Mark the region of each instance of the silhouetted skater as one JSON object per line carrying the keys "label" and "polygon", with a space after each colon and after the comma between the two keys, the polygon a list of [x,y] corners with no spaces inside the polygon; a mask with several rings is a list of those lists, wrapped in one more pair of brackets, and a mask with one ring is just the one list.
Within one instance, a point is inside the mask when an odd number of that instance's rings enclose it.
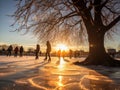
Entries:
{"label": "silhouetted skater", "polygon": [[14,56],[17,57],[18,53],[18,47],[15,47],[14,52]]}
{"label": "silhouetted skater", "polygon": [[61,56],[61,50],[59,49],[57,53],[59,60]]}
{"label": "silhouetted skater", "polygon": [[38,43],[36,46],[35,53],[35,57],[36,55],[35,59],[39,59],[39,57],[40,45]]}
{"label": "silhouetted skater", "polygon": [[71,60],[73,52],[70,48],[69,53],[69,57]]}
{"label": "silhouetted skater", "polygon": [[61,53],[61,55],[63,58],[64,59],[66,53],[64,49]]}
{"label": "silhouetted skater", "polygon": [[24,56],[23,55],[24,50],[23,46],[21,46],[19,51],[20,53],[20,57]]}
{"label": "silhouetted skater", "polygon": [[12,45],[10,45],[7,50],[7,56],[11,56],[12,51],[13,49]]}
{"label": "silhouetted skater", "polygon": [[5,51],[6,52],[5,48],[2,48],[2,55],[5,55]]}
{"label": "silhouetted skater", "polygon": [[51,56],[50,55],[51,49],[51,45],[49,41],[47,41],[46,44],[47,48],[46,51],[46,55],[44,60],[47,60],[47,55],[49,57],[48,61],[51,61]]}

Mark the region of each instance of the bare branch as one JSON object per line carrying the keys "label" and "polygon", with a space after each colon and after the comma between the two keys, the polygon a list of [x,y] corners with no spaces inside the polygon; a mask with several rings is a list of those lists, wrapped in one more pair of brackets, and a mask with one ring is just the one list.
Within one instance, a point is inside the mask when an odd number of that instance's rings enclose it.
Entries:
{"label": "bare branch", "polygon": [[111,29],[114,25],[120,21],[120,15],[115,19],[113,20],[115,21],[113,21],[108,25],[105,27],[104,32],[106,32]]}
{"label": "bare branch", "polygon": [[109,0],[105,0],[101,5],[100,7],[101,9],[107,4]]}

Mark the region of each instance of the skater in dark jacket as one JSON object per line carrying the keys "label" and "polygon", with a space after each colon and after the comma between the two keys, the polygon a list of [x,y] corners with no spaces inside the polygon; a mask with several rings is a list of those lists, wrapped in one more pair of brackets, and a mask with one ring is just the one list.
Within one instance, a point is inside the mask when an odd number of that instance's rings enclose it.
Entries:
{"label": "skater in dark jacket", "polygon": [[18,47],[15,47],[14,52],[14,56],[17,57],[18,53]]}
{"label": "skater in dark jacket", "polygon": [[39,59],[39,57],[40,45],[38,44],[36,45],[35,56],[36,56],[35,59]]}
{"label": "skater in dark jacket", "polygon": [[20,57],[24,56],[23,55],[24,49],[22,45],[20,48],[20,52],[19,50],[20,54]]}
{"label": "skater in dark jacket", "polygon": [[11,56],[13,48],[12,45],[10,45],[7,50],[7,56]]}
{"label": "skater in dark jacket", "polygon": [[51,56],[50,55],[51,49],[51,45],[49,41],[47,41],[46,44],[47,48],[46,51],[46,55],[44,60],[47,60],[47,55],[49,57],[48,61],[51,61]]}

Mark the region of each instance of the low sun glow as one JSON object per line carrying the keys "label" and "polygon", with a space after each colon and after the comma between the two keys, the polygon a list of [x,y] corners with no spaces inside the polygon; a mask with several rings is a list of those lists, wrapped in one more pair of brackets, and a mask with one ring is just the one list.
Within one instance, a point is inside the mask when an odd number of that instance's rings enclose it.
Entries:
{"label": "low sun glow", "polygon": [[61,50],[61,51],[65,50],[65,51],[69,48],[65,45],[63,44],[59,44],[56,46],[56,50]]}

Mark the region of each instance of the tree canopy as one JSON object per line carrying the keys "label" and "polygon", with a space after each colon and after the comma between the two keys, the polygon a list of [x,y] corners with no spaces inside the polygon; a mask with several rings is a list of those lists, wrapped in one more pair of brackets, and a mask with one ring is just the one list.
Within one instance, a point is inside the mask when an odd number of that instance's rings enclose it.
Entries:
{"label": "tree canopy", "polygon": [[[120,1],[118,0],[18,0],[16,5],[17,9],[12,16],[15,18],[15,23],[13,23],[13,25],[17,23],[19,24],[19,27],[15,30],[19,31],[24,30],[27,32],[32,31],[40,40],[44,39],[48,39],[55,40],[55,39],[59,40],[59,39],[71,41],[72,40],[76,41],[75,40],[79,41],[79,36],[82,36],[86,38],[86,32],[93,32],[94,30],[97,32],[105,32],[110,30],[120,19]],[[100,28],[98,29],[93,29],[95,28]]]}

